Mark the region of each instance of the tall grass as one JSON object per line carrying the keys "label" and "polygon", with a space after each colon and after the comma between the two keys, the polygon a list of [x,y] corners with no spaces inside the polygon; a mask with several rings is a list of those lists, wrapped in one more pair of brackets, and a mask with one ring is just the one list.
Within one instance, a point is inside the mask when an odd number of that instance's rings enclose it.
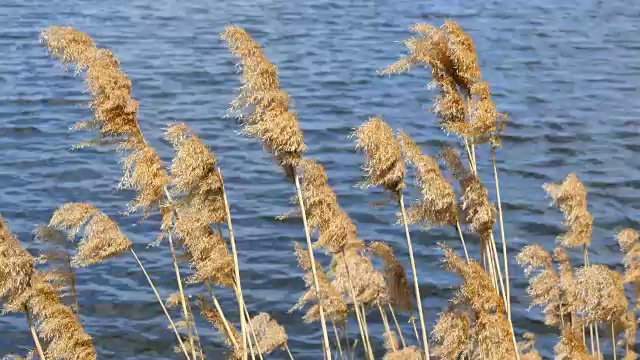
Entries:
{"label": "tall grass", "polygon": [[[587,207],[587,189],[574,173],[561,182],[543,185],[556,207],[563,213],[566,232],[558,235],[558,247],[548,250],[537,244],[526,245],[518,254],[509,254],[496,160],[506,119],[491,98],[490,84],[482,79],[473,40],[452,20],[439,27],[419,23],[411,28],[415,35],[404,41],[408,53],[381,72],[385,75],[407,72],[414,66],[430,70],[430,87],[438,90],[431,109],[443,130],[451,136],[451,143],[430,156],[405,132],[395,130],[379,117],[371,117],[353,132],[355,150],[364,153],[364,188],[381,187],[399,214],[388,222],[402,225],[409,254],[408,263],[394,255],[394,244],[362,241],[350,216],[341,208],[323,165],[307,156],[303,133],[289,96],[279,83],[276,65],[268,60],[261,46],[243,29],[229,25],[220,36],[239,60],[242,87],[228,110],[239,118],[243,135],[259,140],[284,173],[284,180],[290,183],[306,241],[294,244],[294,254],[304,274],[305,290],[290,311],[303,311],[301,321],[319,326],[316,358],[408,360],[421,359],[541,359],[532,333],[517,334],[512,322],[510,259],[523,266],[532,306],[542,306],[545,324],[554,329],[559,339],[553,350],[557,359],[599,359],[603,356],[600,342],[611,341],[614,360],[620,352],[627,359],[636,359],[637,306],[640,302],[640,242],[636,229],[623,229],[615,235],[622,251],[623,273],[589,261],[593,221]],[[74,270],[129,253],[135,258],[176,338],[176,354],[190,360],[205,359],[193,308],[218,331],[231,359],[262,359],[274,353],[294,360],[296,349],[290,349],[285,329],[265,311],[251,317],[244,300],[236,240],[223,174],[211,149],[184,123],[168,124],[164,136],[176,152],[170,165],[165,165],[141,132],[137,119],[138,101],[131,97],[132,85],[112,51],[97,47],[88,35],[69,27],[52,27],[42,31],[42,41],[52,57],[84,74],[94,118],[74,124],[71,129],[92,131],[97,136],[78,146],[116,146],[124,172],[119,187],[136,190],[136,197],[127,206],[128,216],[141,209],[141,220],[158,213],[162,220],[154,246],[167,241],[176,283],[173,294],[160,294],[130,241],[116,223],[91,203],[66,203],[53,212],[50,223],[35,230],[36,238],[47,244],[39,257],[26,251],[0,218],[0,295],[5,311],[23,313],[35,347],[26,357],[45,359],[94,359],[98,357],[90,336],[83,328],[78,289]],[[447,229],[460,238],[461,251],[440,242],[444,269],[457,275],[462,282],[434,324],[427,324],[424,306],[430,299],[419,291],[422,283],[409,227],[418,225],[424,232],[436,226]],[[479,172],[481,160],[490,163],[497,203],[493,202]],[[238,307],[233,319],[218,300],[220,291],[233,293]],[[384,327],[382,345],[369,325],[379,317]],[[582,266],[573,266],[568,255],[575,247],[582,253]],[[403,192],[413,184],[421,197],[407,200]],[[492,158],[478,159],[476,148],[487,146]],[[480,254],[468,253],[468,241],[478,241]],[[633,299],[626,299],[625,284],[635,287]],[[408,179],[407,164],[415,169],[413,182]],[[72,240],[73,251],[66,250],[65,239]],[[184,277],[184,267],[192,268],[192,276]],[[174,319],[173,306],[179,309],[180,320]],[[400,317],[409,317],[411,326],[401,321]],[[499,242],[493,234],[496,227],[500,233]],[[195,302],[186,294],[196,292]]]}

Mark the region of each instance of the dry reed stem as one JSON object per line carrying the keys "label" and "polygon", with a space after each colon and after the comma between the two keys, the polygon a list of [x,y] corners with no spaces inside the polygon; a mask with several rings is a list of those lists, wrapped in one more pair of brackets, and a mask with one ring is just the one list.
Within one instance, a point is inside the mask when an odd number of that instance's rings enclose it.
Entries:
{"label": "dry reed stem", "polygon": [[27,321],[27,323],[39,356],[41,360],[46,360],[43,349],[38,336],[37,331],[34,325],[29,312],[28,307],[27,309],[26,305],[24,310]]}
{"label": "dry reed stem", "polygon": [[391,304],[387,304],[389,308],[391,314],[396,328],[396,333],[398,334],[403,347],[404,349],[406,346],[406,345],[403,334],[402,335],[402,330],[396,317],[395,313]]}
{"label": "dry reed stem", "polygon": [[[367,347],[369,352],[370,358],[372,360],[374,359],[373,354],[373,349],[369,335],[368,329],[368,325],[366,319],[366,310],[364,306],[365,305],[361,305],[360,312],[361,310],[361,315],[365,337],[367,343]],[[354,306],[356,306],[355,303]]]}
{"label": "dry reed stem", "polygon": [[182,350],[188,360],[190,359],[188,352],[178,332],[176,327],[163,302],[157,290],[149,276],[146,270],[142,264],[139,258],[132,247],[128,250],[131,252],[139,266],[143,272],[147,280],[155,295],[158,302],[166,316]]}
{"label": "dry reed stem", "polygon": [[343,351],[336,326],[334,321],[332,321],[332,327],[333,329],[335,342],[338,348],[339,352],[339,359],[342,360],[344,359]]}
{"label": "dry reed stem", "polygon": [[491,150],[492,162],[493,166],[494,178],[497,199],[499,220],[501,237],[502,247],[503,260],[504,264],[506,285],[506,296],[507,314],[510,321],[511,321],[510,287],[510,281],[508,265],[507,250],[504,227],[503,216],[499,183],[498,175],[497,170],[495,153],[495,149],[492,145]]}
{"label": "dry reed stem", "polygon": [[307,244],[307,249],[309,256],[310,265],[313,277],[314,287],[318,301],[318,307],[323,336],[324,348],[324,353],[327,357],[328,360],[331,360],[331,350],[329,346],[328,333],[326,327],[325,316],[320,295],[320,290],[317,273],[316,272],[316,264],[313,252],[313,246],[311,240],[309,226],[308,226],[306,213],[303,195],[301,189],[299,177],[296,170],[295,173],[294,178],[298,200],[303,221],[303,225]]}
{"label": "dry reed stem", "polygon": [[225,331],[228,340],[230,338],[230,343],[234,349],[239,349],[239,344],[237,341],[231,326],[225,316],[217,299],[212,290],[211,286],[208,282],[204,282],[208,292],[211,299],[214,304],[215,309],[219,315],[221,319],[222,327]]}
{"label": "dry reed stem", "polygon": [[[389,325],[385,310],[378,304],[377,306],[379,310],[383,324],[385,328],[385,334],[392,334],[392,332]],[[392,348],[394,352],[398,350],[397,341],[398,340],[396,340],[391,343],[391,348]]]}
{"label": "dry reed stem", "polygon": [[413,249],[408,224],[406,212],[404,204],[404,197],[401,191],[399,193],[399,200],[401,211],[402,221],[404,226],[408,249],[409,250],[410,262],[412,270],[416,303],[420,320],[422,335],[422,341],[424,345],[424,353],[427,360],[430,360],[427,336],[427,332],[425,324],[420,293],[416,268],[413,252]]}

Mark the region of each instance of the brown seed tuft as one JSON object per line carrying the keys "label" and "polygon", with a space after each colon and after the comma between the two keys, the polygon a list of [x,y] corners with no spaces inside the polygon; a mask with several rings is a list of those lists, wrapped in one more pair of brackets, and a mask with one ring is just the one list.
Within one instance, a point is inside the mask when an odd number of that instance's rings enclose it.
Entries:
{"label": "brown seed tuft", "polygon": [[[255,337],[257,340],[257,346],[260,350],[262,354],[269,354],[278,348],[286,346],[287,340],[287,335],[285,329],[280,325],[266,313],[261,313],[250,319],[250,325],[255,333]],[[252,332],[250,336],[254,336]],[[253,352],[257,352],[256,348]]]}
{"label": "brown seed tuft", "polygon": [[423,360],[423,351],[416,346],[409,346],[397,351],[390,350],[386,352],[382,360]]}
{"label": "brown seed tuft", "polygon": [[558,242],[566,247],[573,247],[589,245],[591,241],[593,218],[589,213],[587,209],[587,190],[575,174],[570,173],[562,184],[555,184],[549,183],[542,186],[553,200],[554,204],[561,210],[564,216],[564,225],[568,231],[564,234],[558,237]]}
{"label": "brown seed tuft", "polygon": [[118,255],[131,248],[131,241],[123,235],[116,223],[111,219],[92,205],[85,203],[68,203],[63,205],[55,211],[50,221],[49,225],[58,229],[67,231],[71,240],[84,225],[84,232],[78,246],[76,255],[72,257],[71,265],[84,267],[96,263],[101,262],[106,259]]}
{"label": "brown seed tuft", "polygon": [[518,342],[518,348],[520,360],[543,360],[539,353],[535,347],[535,334],[528,332],[523,335],[523,340]]}
{"label": "brown seed tuft", "polygon": [[[203,296],[199,296],[197,300],[198,306],[200,307],[201,313],[205,320],[206,320],[214,325],[218,331],[222,335],[225,342],[232,350],[232,355],[234,359],[241,359],[244,351],[241,347],[242,341],[241,336],[233,324],[228,323],[231,334],[227,332],[224,322],[221,316],[218,312]],[[234,340],[238,347],[234,347]]]}
{"label": "brown seed tuft", "polygon": [[390,304],[407,312],[411,312],[413,301],[413,297],[411,287],[407,278],[406,271],[404,267],[398,259],[394,256],[392,248],[386,243],[377,241],[369,244],[368,249],[377,257],[383,260],[384,264],[384,275],[387,286],[387,290],[389,297]]}
{"label": "brown seed tuft", "polygon": [[596,357],[589,355],[584,342],[583,341],[582,332],[577,332],[570,326],[565,326],[562,330],[559,343],[554,347],[555,355],[555,359],[560,360],[595,360]]}
{"label": "brown seed tuft", "polygon": [[471,324],[468,312],[462,312],[451,308],[441,313],[432,331],[434,338],[437,344],[433,349],[433,354],[436,358],[446,360],[455,360],[466,357],[470,354],[471,342],[470,332]]}
{"label": "brown seed tuft", "polygon": [[634,284],[635,290],[635,298],[636,304],[640,304],[640,245],[638,233],[634,229],[628,228],[620,231],[617,235],[617,239],[621,249],[624,253],[623,262],[625,266],[624,278],[624,282]]}
{"label": "brown seed tuft", "polygon": [[366,156],[366,162],[364,168],[367,174],[367,180],[363,186],[370,187],[381,186],[386,190],[395,195],[405,187],[404,179],[405,175],[405,164],[401,154],[401,149],[400,145],[394,136],[393,129],[379,117],[372,117],[367,121],[352,133],[357,138],[356,149],[362,150]]}
{"label": "brown seed tuft", "polygon": [[239,64],[243,70],[241,92],[231,105],[231,110],[245,112],[242,116],[243,134],[259,139],[267,150],[273,154],[280,165],[284,168],[287,175],[291,175],[301,156],[306,149],[296,113],[290,109],[290,100],[288,94],[280,89],[276,66],[268,60],[259,44],[243,29],[229,24],[221,34],[221,38],[227,42],[229,51],[239,58]]}
{"label": "brown seed tuft", "polygon": [[609,323],[620,317],[627,310],[628,302],[624,292],[622,277],[618,272],[611,270],[604,265],[590,265],[579,269],[576,273],[576,310],[580,313],[584,314],[583,318],[585,323]]}
{"label": "brown seed tuft", "polygon": [[[333,254],[332,267],[335,278],[332,284],[349,302],[353,302],[354,295],[359,305],[383,305],[389,303],[389,292],[383,275],[375,269],[370,259],[360,253],[360,249],[348,249],[341,253]],[[353,295],[350,287],[353,286]]]}
{"label": "brown seed tuft", "polygon": [[328,178],[322,165],[312,160],[306,159],[302,159],[300,163],[300,169],[302,177],[302,194],[309,226],[312,231],[318,231],[318,239],[314,246],[326,249],[332,253],[341,252],[345,247],[349,241],[357,238],[357,231],[355,226],[347,214],[343,211],[338,203],[336,195],[332,189],[328,184]]}
{"label": "brown seed tuft", "polygon": [[118,59],[107,49],[97,48],[88,35],[70,27],[51,27],[41,32],[41,42],[46,45],[51,55],[58,58],[64,63],[74,63],[78,72],[86,70],[86,86],[92,96],[90,106],[94,111],[94,119],[90,121],[80,122],[73,126],[73,130],[94,130],[98,132],[98,140],[93,143],[120,143],[120,149],[126,153],[122,160],[124,175],[118,187],[134,189],[139,193],[129,205],[130,213],[142,207],[147,216],[152,208],[158,205],[163,197],[163,188],[168,184],[168,177],[155,150],[146,144],[137,121],[138,101],[131,97],[131,82],[120,68]]}
{"label": "brown seed tuft", "polygon": [[457,207],[454,190],[451,185],[442,175],[439,167],[435,159],[422,153],[419,146],[404,132],[400,132],[398,136],[399,141],[402,145],[402,152],[406,160],[414,165],[416,169],[416,182],[422,194],[422,199],[419,200],[407,210],[408,223],[423,222],[427,227],[449,225],[456,226],[458,221],[457,216]]}

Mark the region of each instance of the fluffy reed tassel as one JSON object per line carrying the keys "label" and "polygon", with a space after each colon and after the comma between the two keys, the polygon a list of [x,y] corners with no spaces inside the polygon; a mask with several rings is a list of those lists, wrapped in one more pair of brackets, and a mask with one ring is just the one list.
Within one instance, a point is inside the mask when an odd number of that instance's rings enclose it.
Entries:
{"label": "fluffy reed tassel", "polygon": [[[202,316],[206,320],[214,325],[220,334],[223,334],[223,338],[225,342],[232,350],[230,358],[235,359],[242,359],[244,351],[241,347],[242,341],[242,337],[233,324],[227,323],[229,327],[230,333],[229,333],[222,317],[218,311],[202,296],[198,296],[197,302],[200,308]],[[238,343],[238,346],[233,345]]]}
{"label": "fluffy reed tassel", "polygon": [[574,331],[571,326],[565,326],[562,330],[559,343],[554,346],[555,358],[557,360],[596,360],[596,357],[588,354],[587,349],[583,340],[581,331],[579,332]]}
{"label": "fluffy reed tassel", "polygon": [[68,203],[63,205],[55,211],[48,226],[67,231],[71,241],[84,225],[84,232],[78,246],[76,255],[74,255],[71,261],[72,265],[84,267],[104,260],[111,257],[116,256],[131,248],[131,241],[123,235],[115,222],[92,205],[85,203]]}
{"label": "fluffy reed tassel", "polygon": [[488,83],[480,81],[481,76],[477,61],[476,51],[471,37],[462,30],[459,25],[452,21],[446,21],[440,29],[420,22],[410,29],[417,35],[404,41],[409,53],[395,63],[380,72],[382,75],[407,72],[413,64],[431,68],[432,81],[429,87],[437,87],[441,93],[436,97],[432,110],[439,118],[443,130],[448,133],[455,133],[464,138],[474,139],[476,143],[491,140],[501,133],[505,116],[496,111],[495,104],[492,102]]}
{"label": "fluffy reed tassel", "polygon": [[171,166],[171,194],[174,199],[174,207],[178,216],[175,220],[174,231],[178,238],[188,251],[189,259],[196,270],[195,274],[186,281],[193,283],[208,281],[218,285],[233,287],[234,281],[234,261],[229,251],[226,241],[211,230],[210,225],[223,222],[226,218],[226,212],[223,197],[222,182],[216,171],[216,158],[202,141],[183,122],[170,125],[166,130],[165,137],[174,147],[176,153]]}
{"label": "fluffy reed tassel", "polygon": [[280,325],[266,313],[261,313],[250,319],[250,326],[254,331],[257,344],[255,344],[262,354],[269,354],[279,348],[284,348],[287,343],[287,335],[284,327]]}
{"label": "fluffy reed tassel", "polygon": [[[534,245],[526,245],[516,257],[517,262],[525,268],[525,276],[530,278],[527,292],[531,299],[530,308],[534,306],[539,305],[544,307],[545,323],[550,326],[556,326],[560,327],[562,320],[561,316],[567,315],[562,313],[571,309],[562,298],[564,294],[560,276],[555,270],[552,263],[553,259],[552,255],[540,246],[536,244]],[[534,276],[530,277],[533,272],[539,269],[541,270]]]}
{"label": "fluffy reed tassel", "polygon": [[423,351],[416,346],[409,346],[397,351],[389,350],[384,354],[383,360],[423,360]]}
{"label": "fluffy reed tassel", "polygon": [[[340,294],[332,284],[320,265],[316,263],[316,273],[318,278],[320,293],[320,298],[322,302],[322,306],[328,319],[336,323],[340,323],[344,321],[348,315],[347,306]],[[305,271],[304,281],[308,290],[301,296],[296,304],[292,307],[290,311],[300,309],[306,305],[318,301],[313,286],[313,276],[311,270],[311,264],[308,252],[299,243],[294,243],[295,253],[300,268]],[[311,305],[303,317],[304,321],[308,323],[320,320],[319,313],[319,305],[316,303]]]}
{"label": "fluffy reed tassel", "polygon": [[433,158],[422,153],[419,146],[404,132],[400,132],[398,138],[402,146],[402,152],[406,160],[414,165],[416,169],[416,182],[422,194],[422,199],[419,200],[407,210],[407,220],[411,223],[421,222],[428,226],[438,226],[449,225],[456,226],[458,221],[457,216],[457,207],[454,190],[449,182],[442,176],[439,166]]}
{"label": "fluffy reed tassel", "polygon": [[303,134],[299,126],[297,114],[290,109],[290,100],[288,94],[280,88],[276,66],[268,60],[259,44],[242,28],[228,25],[221,34],[222,39],[226,41],[230,52],[239,58],[239,64],[243,70],[241,92],[231,106],[231,110],[244,112],[242,117],[243,133],[248,136],[259,139],[267,150],[273,154],[280,165],[285,169],[285,173],[290,177],[297,162],[306,149],[303,139]]}
{"label": "fluffy reed tassel", "polygon": [[635,290],[635,300],[636,304],[640,305],[640,245],[638,232],[635,229],[627,228],[620,231],[616,236],[620,247],[624,254],[623,262],[625,266],[624,278],[624,282],[634,284]]}
{"label": "fluffy reed tassel", "polygon": [[475,350],[486,359],[516,359],[516,348],[515,339],[512,343],[505,339],[514,339],[510,324],[505,314],[505,308],[502,298],[495,292],[491,279],[481,266],[473,261],[467,262],[456,255],[452,249],[440,244],[445,256],[444,262],[447,269],[458,274],[462,278],[463,282],[452,301],[453,304],[466,304],[475,314],[474,326],[471,332],[471,338],[476,345]]}
{"label": "fluffy reed tassel", "polygon": [[566,247],[573,247],[589,245],[591,241],[593,218],[589,213],[587,209],[587,191],[585,187],[574,173],[570,173],[561,184],[557,184],[549,183],[542,186],[552,199],[554,203],[562,212],[564,216],[564,225],[568,231],[564,234],[558,237],[558,242]]}
{"label": "fluffy reed tassel", "polygon": [[405,269],[398,259],[394,256],[392,248],[387,243],[377,241],[369,244],[368,248],[374,255],[382,260],[384,264],[384,275],[387,286],[390,304],[407,312],[411,312],[413,301],[412,289],[407,277]]}
{"label": "fluffy reed tassel", "polygon": [[384,121],[379,117],[372,117],[353,132],[353,135],[356,139],[356,149],[362,150],[366,156],[366,162],[363,168],[367,174],[367,180],[364,184],[365,187],[371,187],[380,186],[391,193],[395,195],[405,187],[404,179],[405,175],[405,164],[402,158],[400,145],[394,136],[393,129]]}
{"label": "fluffy reed tassel", "polygon": [[432,332],[437,345],[433,349],[433,354],[436,358],[446,360],[455,360],[469,356],[471,343],[470,338],[471,322],[468,313],[460,311],[450,308],[440,314]]}
{"label": "fluffy reed tassel", "polygon": [[135,189],[138,195],[129,205],[129,212],[141,208],[145,210],[145,215],[163,199],[163,190],[168,182],[168,177],[155,150],[146,144],[137,121],[138,102],[131,97],[131,82],[119,67],[119,61],[109,49],[98,48],[88,35],[70,27],[51,27],[41,32],[41,42],[46,45],[50,54],[60,59],[62,63],[74,63],[78,72],[86,70],[86,87],[93,97],[89,105],[94,111],[94,118],[89,121],[78,122],[71,128],[75,130],[97,130],[99,140],[92,143],[119,143],[121,150],[127,152],[122,160],[124,175],[118,187]]}
{"label": "fluffy reed tassel", "polygon": [[347,214],[343,211],[338,203],[336,195],[328,183],[328,178],[322,165],[312,160],[304,159],[300,163],[300,169],[302,177],[302,193],[306,211],[309,226],[312,231],[318,231],[318,241],[313,245],[327,250],[332,253],[339,253],[344,249],[348,241],[357,238],[357,231],[355,226]]}
{"label": "fluffy reed tassel", "polygon": [[576,310],[585,315],[583,316],[585,323],[610,323],[620,317],[626,310],[628,305],[628,301],[624,293],[624,288],[622,276],[618,272],[611,270],[605,265],[590,265],[579,269],[576,273]]}
{"label": "fluffy reed tassel", "polygon": [[528,332],[523,335],[523,340],[518,343],[518,350],[520,353],[520,360],[543,360],[539,353],[535,347],[535,334]]}
{"label": "fluffy reed tassel", "polygon": [[[359,245],[358,243],[357,248],[345,250],[344,252],[335,254],[332,261],[332,267],[335,278],[332,284],[343,296],[352,302],[354,295],[358,304],[362,306],[367,305],[384,305],[389,303],[389,292],[385,278],[380,272],[375,269],[370,259],[360,253]],[[353,286],[353,297],[351,290]]]}
{"label": "fluffy reed tassel", "polygon": [[46,282],[43,275],[34,269],[35,260],[20,244],[17,238],[11,234],[0,216],[0,297],[4,302],[4,312],[27,312],[27,317],[32,316],[39,333],[48,343],[46,357],[52,359],[96,359],[96,354],[90,336],[85,333],[81,325],[76,319],[72,310],[61,302],[57,295],[55,288]]}
{"label": "fluffy reed tassel", "polygon": [[476,174],[467,170],[460,160],[459,153],[454,149],[450,147],[443,147],[439,155],[443,159],[449,170],[459,181],[463,193],[460,199],[462,208],[464,212],[464,220],[470,224],[470,229],[476,233],[479,237],[485,241],[489,240],[496,218],[496,211],[495,207],[490,201],[488,195],[488,190],[484,187]]}

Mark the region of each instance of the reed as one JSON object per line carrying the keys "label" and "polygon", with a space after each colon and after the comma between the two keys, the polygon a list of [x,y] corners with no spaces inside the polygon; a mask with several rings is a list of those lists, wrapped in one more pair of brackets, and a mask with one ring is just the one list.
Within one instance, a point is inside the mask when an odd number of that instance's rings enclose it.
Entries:
{"label": "reed", "polygon": [[[488,81],[483,80],[473,40],[457,23],[447,20],[440,28],[420,23],[412,27],[414,36],[405,41],[409,53],[380,73],[385,74],[404,72],[417,64],[430,70],[432,88],[438,90],[431,109],[445,133],[454,135],[457,144],[443,146],[436,157],[429,156],[407,133],[395,130],[380,117],[371,117],[353,132],[357,150],[365,154],[363,188],[380,187],[399,208],[398,223],[403,225],[413,281],[409,280],[405,265],[396,255],[398,242],[363,241],[353,219],[341,208],[324,166],[308,157],[298,117],[286,92],[280,88],[276,66],[267,59],[261,46],[243,29],[229,25],[220,36],[240,62],[242,87],[229,110],[239,116],[243,134],[259,140],[295,189],[295,202],[301,215],[306,245],[294,242],[294,252],[306,286],[291,311],[302,310],[301,322],[320,325],[323,357],[331,360],[335,346],[341,360],[358,358],[394,360],[454,359],[541,359],[532,333],[516,334],[512,322],[509,264],[497,160],[506,117],[497,111]],[[123,174],[118,188],[134,190],[135,196],[127,206],[127,214],[140,211],[143,220],[156,215],[162,220],[155,245],[168,241],[177,287],[169,297],[162,297],[128,238],[114,219],[87,202],[65,203],[54,212],[48,224],[35,229],[40,257],[26,250],[0,217],[0,298],[4,313],[23,313],[35,347],[26,358],[55,359],[96,359],[98,355],[90,335],[82,325],[82,292],[75,272],[119,256],[130,253],[142,271],[175,336],[179,356],[193,360],[206,358],[194,316],[198,314],[215,328],[227,350],[227,358],[261,360],[280,353],[294,359],[284,327],[265,311],[251,317],[243,292],[237,243],[225,183],[216,157],[207,144],[185,123],[171,123],[163,135],[175,153],[168,168],[143,136],[138,119],[138,102],[131,95],[132,84],[109,49],[97,47],[89,35],[69,27],[52,27],[42,31],[41,40],[52,56],[84,73],[93,119],[74,124],[71,129],[93,131],[96,137],[77,146],[114,146],[121,154]],[[640,300],[640,242],[637,229],[625,228],[614,234],[621,251],[622,274],[610,266],[589,262],[594,219],[588,209],[586,185],[573,172],[560,182],[542,185],[561,213],[566,231],[558,236],[553,250],[530,242],[514,258],[524,269],[531,308],[540,307],[549,330],[558,336],[553,352],[556,359],[603,359],[600,337],[611,342],[614,360],[624,350],[625,359],[636,359],[637,311]],[[417,224],[426,230],[438,226],[460,237],[464,257],[440,242],[444,269],[457,275],[460,280],[446,308],[439,313],[435,324],[427,324],[418,280],[419,265],[413,249],[424,245],[412,241],[408,226]],[[233,291],[238,311],[235,324],[218,299],[218,291]],[[490,146],[490,165],[484,166],[476,156],[476,146]],[[483,168],[492,171],[496,204],[482,179]],[[360,339],[351,344],[348,323],[355,315]],[[406,206],[403,193],[412,190],[421,195]],[[479,241],[480,254],[470,253],[466,241]],[[575,250],[581,252],[582,264],[574,267],[571,259]],[[416,169],[413,181],[407,181],[407,164]],[[169,307],[181,312],[182,320],[173,321]],[[501,258],[493,231],[500,228]],[[401,323],[395,314],[409,316],[410,325]],[[416,339],[404,338],[403,332],[413,330]],[[328,325],[333,328],[334,344],[329,340]],[[378,315],[384,331],[376,334]],[[629,299],[624,286],[634,291]],[[412,317],[415,304],[419,316]]]}

